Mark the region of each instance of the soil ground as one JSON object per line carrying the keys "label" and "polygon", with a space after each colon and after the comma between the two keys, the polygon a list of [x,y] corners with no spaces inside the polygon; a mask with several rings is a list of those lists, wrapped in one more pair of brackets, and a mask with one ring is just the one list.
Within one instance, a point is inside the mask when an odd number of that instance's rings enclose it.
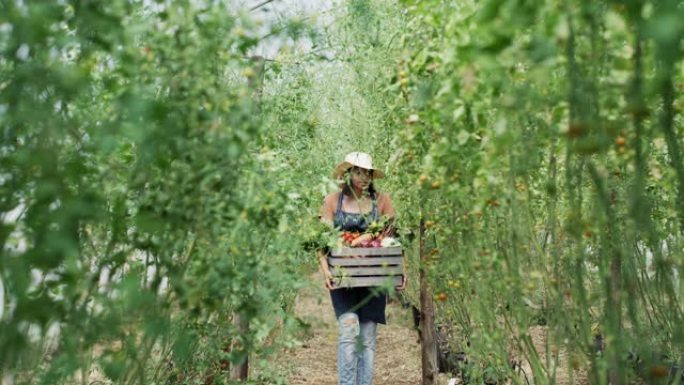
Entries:
{"label": "soil ground", "polygon": [[[337,326],[328,291],[323,286],[323,278],[317,274],[312,277],[312,282],[320,282],[320,285],[302,290],[299,294],[295,306],[295,314],[304,321],[311,325],[308,337],[301,346],[283,352],[274,360],[275,369],[284,374],[291,385],[337,385],[336,357]],[[398,302],[394,301],[387,306],[387,325],[379,325],[376,344],[376,351],[374,385],[416,385],[421,383],[421,370],[420,347],[417,331],[413,328],[411,310],[402,308]],[[448,377],[440,375],[438,385],[448,384]]]}
{"label": "soil ground", "polygon": [[[305,288],[298,293],[295,305],[295,315],[311,327],[301,339],[301,343],[294,347],[281,352],[270,360],[269,372],[283,378],[291,385],[337,385],[336,356],[337,326],[328,291],[322,286],[323,278],[318,273],[311,276],[311,281],[320,284]],[[397,300],[387,306],[387,325],[379,325],[378,330],[374,385],[421,385],[421,369],[420,346],[417,333],[413,326],[411,310],[403,308]],[[570,377],[567,353],[562,348],[559,352],[559,364],[556,370],[556,385],[587,385],[586,373],[580,370],[573,371]],[[533,342],[541,358],[545,355],[547,339],[547,329],[541,325],[529,329]],[[88,384],[108,384],[100,372],[95,366],[88,376]],[[528,363],[521,359],[523,372],[527,375],[521,378],[524,384],[533,384],[532,371]],[[435,385],[462,385],[460,379],[453,383],[447,374],[439,374]],[[256,378],[260,377],[258,368],[253,366],[249,377]],[[260,384],[272,383],[261,380]]]}
{"label": "soil ground", "polygon": [[[323,277],[316,273],[311,280],[322,284],[303,289],[298,295],[295,306],[295,315],[311,326],[301,345],[284,351],[274,358],[272,369],[285,377],[290,385],[337,385],[336,364],[336,352],[337,326],[328,291],[323,286]],[[410,309],[405,309],[396,300],[387,306],[388,323],[378,327],[374,385],[419,385],[421,381],[421,370],[420,347],[417,333],[413,326]],[[567,356],[561,349],[557,371],[556,385],[587,384],[585,373],[575,372],[571,380],[568,374]],[[529,329],[533,342],[540,355],[544,354],[546,342],[546,328],[540,326]],[[522,367],[530,384],[533,384],[532,372],[528,363],[523,362]],[[446,385],[450,383],[449,375],[439,374],[436,385]],[[455,384],[461,384],[460,380]]]}

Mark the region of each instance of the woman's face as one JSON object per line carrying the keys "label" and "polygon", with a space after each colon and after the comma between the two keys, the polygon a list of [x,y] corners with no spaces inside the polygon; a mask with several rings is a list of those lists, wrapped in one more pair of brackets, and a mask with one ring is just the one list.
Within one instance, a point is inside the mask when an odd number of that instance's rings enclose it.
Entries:
{"label": "woman's face", "polygon": [[367,169],[357,167],[353,167],[350,172],[352,185],[355,189],[362,190],[366,190],[369,186],[372,179],[372,171]]}

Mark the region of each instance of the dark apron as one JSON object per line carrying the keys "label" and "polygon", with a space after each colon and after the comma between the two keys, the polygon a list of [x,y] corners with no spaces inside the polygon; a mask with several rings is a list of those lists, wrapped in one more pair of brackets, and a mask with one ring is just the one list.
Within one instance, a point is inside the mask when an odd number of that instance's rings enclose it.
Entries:
{"label": "dark apron", "polygon": [[[352,312],[358,315],[360,322],[374,321],[375,323],[386,324],[385,307],[387,300],[387,295],[384,289],[372,287],[358,287],[356,288],[343,288],[330,291],[331,298],[335,313],[338,319],[342,314]],[[343,194],[340,192],[337,207],[334,217],[334,227],[344,231],[364,232],[368,228],[368,224],[379,219],[376,200],[373,196],[372,203],[372,209],[370,213],[364,214],[343,212],[342,208]]]}

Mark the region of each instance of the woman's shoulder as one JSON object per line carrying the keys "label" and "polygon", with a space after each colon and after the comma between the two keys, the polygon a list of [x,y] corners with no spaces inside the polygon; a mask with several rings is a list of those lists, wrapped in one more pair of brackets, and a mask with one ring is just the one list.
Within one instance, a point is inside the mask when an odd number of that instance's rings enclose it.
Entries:
{"label": "woman's shoulder", "polygon": [[324,203],[327,204],[336,204],[338,199],[339,199],[339,195],[342,193],[340,191],[336,191],[325,196],[324,199]]}
{"label": "woman's shoulder", "polygon": [[384,202],[391,201],[391,197],[390,197],[389,193],[383,192],[378,191],[377,193],[376,191],[376,200],[379,202]]}
{"label": "woman's shoulder", "polygon": [[341,191],[335,191],[325,196],[324,200],[326,201],[330,200],[334,200],[338,199],[340,194],[341,194]]}
{"label": "woman's shoulder", "polygon": [[390,217],[395,217],[395,211],[389,193],[383,193],[377,192],[377,205],[381,215],[386,215]]}

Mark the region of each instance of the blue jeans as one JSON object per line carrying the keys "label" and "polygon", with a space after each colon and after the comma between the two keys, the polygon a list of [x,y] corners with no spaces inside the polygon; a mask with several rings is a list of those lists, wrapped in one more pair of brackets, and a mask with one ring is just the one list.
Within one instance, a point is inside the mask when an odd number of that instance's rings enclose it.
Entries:
{"label": "blue jeans", "polygon": [[353,313],[343,313],[338,319],[339,332],[338,347],[338,371],[339,385],[372,385],[373,370],[375,350],[376,330],[377,323],[372,321],[360,322],[357,314]]}

